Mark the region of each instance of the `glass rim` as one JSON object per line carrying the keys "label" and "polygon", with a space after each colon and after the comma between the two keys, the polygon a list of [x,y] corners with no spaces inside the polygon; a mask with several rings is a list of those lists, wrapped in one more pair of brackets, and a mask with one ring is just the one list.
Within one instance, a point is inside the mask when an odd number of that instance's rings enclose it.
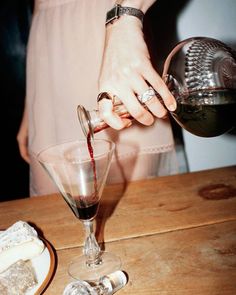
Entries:
{"label": "glass rim", "polygon": [[[87,139],[79,139],[75,140],[71,140],[63,141],[59,143],[53,144],[46,147],[37,153],[34,153],[35,158],[41,163],[43,164],[49,163],[47,164],[54,162],[51,160],[45,160],[41,159],[42,154],[47,151],[54,148],[68,144],[68,145],[71,144],[82,143],[87,145]],[[92,142],[91,144],[93,148],[93,143],[95,143],[95,144],[100,142],[102,143],[106,143],[110,144],[110,148],[109,151],[99,153],[98,155],[94,154],[93,157],[95,161],[109,152],[112,152],[115,148],[115,144],[112,140],[108,139],[104,139],[98,138],[100,139],[94,139],[94,138],[90,141]],[[88,159],[84,160],[71,162],[71,164],[81,163],[86,162],[89,160]],[[57,162],[63,162],[63,159],[62,159]]]}
{"label": "glass rim", "polygon": [[77,114],[80,124],[82,130],[85,136],[88,136],[89,133],[93,139],[94,135],[93,129],[91,123],[91,118],[90,114],[82,105],[78,105],[77,108]]}

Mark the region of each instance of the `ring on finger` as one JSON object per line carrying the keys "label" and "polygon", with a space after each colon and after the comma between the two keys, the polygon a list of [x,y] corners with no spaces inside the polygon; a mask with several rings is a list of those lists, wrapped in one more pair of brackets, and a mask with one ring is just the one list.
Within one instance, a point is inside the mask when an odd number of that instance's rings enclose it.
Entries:
{"label": "ring on finger", "polygon": [[106,99],[111,101],[112,103],[113,104],[114,104],[117,97],[116,95],[112,95],[107,92],[101,92],[97,97],[97,102],[98,104],[101,100]]}
{"label": "ring on finger", "polygon": [[148,101],[153,97],[157,95],[157,92],[153,89],[154,88],[150,86],[142,95],[137,95],[138,100],[143,104],[144,104]]}

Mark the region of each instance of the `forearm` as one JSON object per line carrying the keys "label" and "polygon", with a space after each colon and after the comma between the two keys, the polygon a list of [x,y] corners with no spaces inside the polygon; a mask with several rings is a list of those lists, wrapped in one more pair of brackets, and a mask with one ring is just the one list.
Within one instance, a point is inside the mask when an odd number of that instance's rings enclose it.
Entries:
{"label": "forearm", "polygon": [[123,6],[133,7],[139,9],[143,11],[143,13],[147,13],[145,12],[157,1],[155,0],[122,0],[118,1],[117,2],[116,0],[117,4],[121,4]]}

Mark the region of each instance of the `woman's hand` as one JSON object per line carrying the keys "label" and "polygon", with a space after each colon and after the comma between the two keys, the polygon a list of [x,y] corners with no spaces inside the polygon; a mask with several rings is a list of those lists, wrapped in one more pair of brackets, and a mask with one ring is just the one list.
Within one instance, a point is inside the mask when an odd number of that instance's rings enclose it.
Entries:
{"label": "woman's hand", "polygon": [[[154,120],[154,116],[160,118],[165,117],[167,113],[166,108],[173,111],[176,107],[175,99],[169,91],[165,83],[152,66],[147,46],[144,40],[142,29],[142,24],[138,18],[124,15],[112,24],[107,26],[106,39],[105,43],[104,54],[99,83],[99,92],[107,92],[111,95],[116,95],[126,107],[131,116],[144,125],[151,125]],[[131,124],[130,119],[121,119],[117,114],[113,113],[113,106],[111,101],[104,99],[99,102],[99,109],[100,115],[104,121],[114,129],[121,129]],[[165,108],[156,96],[152,97],[146,104],[147,110],[142,106],[136,95],[141,95],[147,91],[150,85],[156,90],[161,97],[166,107]]]}
{"label": "woman's hand", "polygon": [[28,163],[30,163],[30,159],[28,149],[28,119],[27,112],[26,108],[25,108],[23,116],[19,130],[17,136],[17,140],[21,157]]}

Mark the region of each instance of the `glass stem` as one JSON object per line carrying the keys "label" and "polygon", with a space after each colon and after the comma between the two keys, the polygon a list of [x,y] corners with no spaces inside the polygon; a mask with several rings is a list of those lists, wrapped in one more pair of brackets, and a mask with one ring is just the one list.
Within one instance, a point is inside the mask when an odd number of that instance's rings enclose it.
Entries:
{"label": "glass stem", "polygon": [[102,262],[101,255],[101,251],[97,241],[94,234],[93,227],[93,220],[87,220],[83,222],[85,230],[86,236],[83,252],[86,257],[86,263],[88,267],[96,267],[96,265],[100,265]]}

